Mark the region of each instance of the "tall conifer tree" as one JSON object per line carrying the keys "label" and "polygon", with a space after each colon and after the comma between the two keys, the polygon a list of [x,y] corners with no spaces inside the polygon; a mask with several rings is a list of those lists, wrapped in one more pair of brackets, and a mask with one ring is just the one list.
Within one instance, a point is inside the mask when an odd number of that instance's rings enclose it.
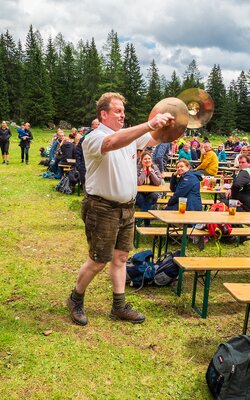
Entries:
{"label": "tall conifer tree", "polygon": [[[57,99],[57,83],[56,76],[58,60],[58,55],[57,55],[53,41],[51,37],[49,37],[47,45],[45,59],[45,63],[48,75],[49,83],[51,90],[52,101],[54,113],[56,112],[55,107],[56,109]],[[52,116],[55,117],[56,113]]]}
{"label": "tall conifer tree", "polygon": [[204,84],[202,82],[203,79],[198,68],[197,64],[195,60],[192,60],[192,61],[188,66],[184,74],[183,78],[182,91],[191,88],[199,88],[203,89],[204,88]]}
{"label": "tall conifer tree", "polygon": [[147,76],[148,80],[147,95],[147,112],[149,113],[156,103],[160,101],[162,96],[161,91],[161,86],[159,72],[154,59],[153,59],[148,70],[148,74]]}
{"label": "tall conifer tree", "polygon": [[64,48],[61,55],[60,66],[59,72],[60,72],[59,78],[61,81],[58,103],[60,105],[58,111],[60,113],[60,117],[68,122],[73,123],[74,119],[73,117],[75,106],[75,99],[74,101],[76,85],[75,67],[74,50],[72,43],[67,43]]}
{"label": "tall conifer tree", "polygon": [[237,93],[237,125],[238,129],[240,129],[244,131],[250,131],[250,101],[248,85],[247,81],[247,77],[244,71],[242,71],[239,76],[236,83]]}
{"label": "tall conifer tree", "polygon": [[171,76],[171,80],[167,82],[164,93],[164,97],[176,97],[180,94],[181,90],[181,80],[177,75],[176,71],[174,70]]}
{"label": "tall conifer tree", "polygon": [[0,94],[0,118],[1,120],[5,120],[9,119],[9,111],[10,111],[8,95],[7,81],[6,78],[4,64],[4,59],[3,52],[4,54],[3,44],[4,43],[0,42],[0,89],[1,87]]}
{"label": "tall conifer tree", "polygon": [[235,92],[234,86],[234,82],[232,82],[230,86],[228,91],[225,93],[224,98],[222,102],[222,106],[220,119],[219,124],[219,133],[220,131],[223,135],[227,135],[229,136],[236,127],[236,118],[237,100],[237,96]]}
{"label": "tall conifer tree", "polygon": [[124,53],[123,69],[124,79],[123,85],[122,92],[125,97],[127,102],[126,109],[126,123],[129,125],[134,125],[139,123],[145,120],[146,116],[145,97],[145,91],[146,89],[144,80],[141,72],[139,63],[134,46],[128,43],[126,46]]}
{"label": "tall conifer tree", "polygon": [[112,30],[108,35],[107,40],[103,48],[103,62],[104,66],[103,73],[103,82],[101,86],[103,92],[104,91],[121,92],[123,85],[123,67],[120,46],[118,37],[117,33]]}
{"label": "tall conifer tree", "polygon": [[86,123],[90,124],[92,119],[96,117],[96,101],[99,97],[101,93],[100,87],[102,74],[101,60],[97,50],[94,38],[93,37],[91,43],[86,46],[86,50],[84,70],[84,76],[83,78],[84,88],[82,96],[83,100],[84,112],[82,117]]}
{"label": "tall conifer tree", "polygon": [[7,29],[6,33],[1,36],[2,47],[3,55],[2,53],[3,63],[3,67],[5,71],[8,95],[9,105],[9,118],[12,120],[20,120],[21,108],[20,110],[21,105],[20,104],[22,93],[22,66],[19,61],[18,54],[18,50],[13,38]]}
{"label": "tall conifer tree", "polygon": [[45,66],[43,60],[43,55],[41,49],[41,42],[37,39],[38,35],[33,32],[33,28],[31,25],[26,40],[26,49],[24,67],[24,86],[23,109],[23,118],[35,125],[42,125],[50,120],[53,114],[51,90]]}
{"label": "tall conifer tree", "polygon": [[208,125],[209,130],[219,131],[221,128],[221,120],[224,106],[224,102],[227,102],[226,92],[225,87],[223,81],[221,70],[219,65],[214,65],[208,77],[207,87],[207,91],[213,99],[214,105],[214,111],[213,116]]}

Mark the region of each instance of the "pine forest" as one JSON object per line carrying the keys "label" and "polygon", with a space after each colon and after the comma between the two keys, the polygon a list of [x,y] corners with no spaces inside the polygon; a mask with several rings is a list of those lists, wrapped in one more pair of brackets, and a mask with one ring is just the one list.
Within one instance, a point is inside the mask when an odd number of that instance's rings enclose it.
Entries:
{"label": "pine forest", "polygon": [[211,70],[205,81],[200,72],[195,59],[190,63],[181,77],[173,70],[172,75],[168,77],[161,75],[154,59],[149,64],[146,76],[143,76],[135,48],[132,43],[127,43],[122,53],[117,32],[111,30],[101,51],[98,52],[94,38],[89,42],[81,40],[75,45],[66,41],[60,32],[55,38],[49,38],[46,45],[40,33],[30,26],[24,45],[15,42],[9,31],[1,34],[0,41],[0,116],[1,120],[14,121],[18,124],[27,119],[33,126],[44,127],[50,123],[57,124],[61,119],[75,126],[88,125],[95,116],[95,103],[101,94],[108,91],[120,92],[126,99],[126,126],[144,122],[153,107],[161,99],[168,97],[176,97],[185,89],[198,87],[206,90],[214,100],[214,116],[206,127],[207,131],[223,135],[227,135],[236,130],[243,132],[250,132],[250,71],[241,71],[237,79],[232,81],[227,88],[223,82],[223,74],[219,65],[211,66]]}

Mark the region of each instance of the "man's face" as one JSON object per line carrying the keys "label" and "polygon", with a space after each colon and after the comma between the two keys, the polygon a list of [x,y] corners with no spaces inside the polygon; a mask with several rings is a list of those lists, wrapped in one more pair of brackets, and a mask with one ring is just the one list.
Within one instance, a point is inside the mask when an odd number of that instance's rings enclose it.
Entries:
{"label": "man's face", "polygon": [[239,161],[239,169],[245,169],[250,167],[250,164],[248,163],[246,158],[244,157],[242,157]]}
{"label": "man's face", "polygon": [[124,112],[124,105],[122,101],[118,99],[114,98],[113,98],[110,103],[110,107],[108,111],[102,110],[101,113],[102,119],[102,123],[110,128],[115,131],[116,131],[122,128],[124,124],[125,113]]}
{"label": "man's face", "polygon": [[91,127],[93,130],[97,128],[98,128],[98,127],[100,123],[98,119],[96,119],[92,121]]}
{"label": "man's face", "polygon": [[57,136],[59,140],[62,140],[64,137],[65,136],[63,131],[58,131]]}
{"label": "man's face", "polygon": [[242,147],[240,153],[245,155],[248,154],[248,148],[246,147]]}

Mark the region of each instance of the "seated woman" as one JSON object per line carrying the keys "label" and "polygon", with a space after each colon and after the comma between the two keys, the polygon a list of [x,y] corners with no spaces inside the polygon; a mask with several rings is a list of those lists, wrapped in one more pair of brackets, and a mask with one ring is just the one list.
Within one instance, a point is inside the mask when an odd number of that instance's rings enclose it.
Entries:
{"label": "seated woman", "polygon": [[228,205],[229,198],[233,199],[238,200],[237,211],[248,212],[250,211],[250,156],[242,154],[238,156],[239,167],[239,171],[238,175],[234,178],[231,189],[227,191],[225,196],[227,200],[223,201]]}
{"label": "seated woman", "polygon": [[190,160],[188,161],[192,160],[192,157],[190,149],[190,143],[188,142],[183,145],[183,146],[184,147],[179,150],[179,155],[178,160],[183,159]]}
{"label": "seated woman", "polygon": [[[162,178],[161,173],[158,167],[152,162],[152,158],[150,152],[144,151],[141,155],[140,161],[138,163],[137,167],[137,171],[138,185],[149,184],[158,186],[161,184]],[[156,203],[160,193],[152,192],[148,192],[144,193],[138,192],[136,198],[136,203],[141,211],[147,211],[153,208]],[[150,225],[150,221],[145,219],[144,223],[145,227]]]}
{"label": "seated woman", "polygon": [[227,157],[226,153],[224,149],[224,145],[222,142],[220,145],[219,143],[217,150],[215,152],[217,156],[219,162],[224,162],[226,161],[226,157]]}
{"label": "seated woman", "polygon": [[174,192],[173,196],[169,200],[165,210],[178,210],[178,205],[179,197],[187,197],[187,211],[202,211],[202,205],[200,193],[200,183],[202,179],[202,174],[198,171],[190,170],[190,164],[188,160],[184,159],[179,159],[176,164],[176,172],[172,176],[170,182],[170,189]]}

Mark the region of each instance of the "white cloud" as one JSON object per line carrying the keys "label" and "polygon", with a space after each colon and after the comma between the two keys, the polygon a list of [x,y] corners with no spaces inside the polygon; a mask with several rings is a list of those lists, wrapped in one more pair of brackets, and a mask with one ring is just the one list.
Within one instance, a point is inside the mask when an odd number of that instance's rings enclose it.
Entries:
{"label": "white cloud", "polygon": [[30,25],[39,30],[46,43],[49,36],[55,37],[60,31],[66,40],[76,44],[82,38],[85,42],[93,37],[99,50],[107,38],[108,33],[113,29],[117,32],[118,36],[133,43],[140,61],[144,73],[154,57],[161,74],[165,74],[169,80],[174,68],[181,77],[191,60],[195,58],[202,75],[207,75],[211,70],[214,64],[219,64],[226,84],[239,75],[241,70],[249,71],[250,67],[250,19],[250,3],[246,0],[209,0],[153,0],[104,0],[9,0],[1,3],[0,25],[2,34],[7,28],[16,41],[20,39],[24,43]]}

